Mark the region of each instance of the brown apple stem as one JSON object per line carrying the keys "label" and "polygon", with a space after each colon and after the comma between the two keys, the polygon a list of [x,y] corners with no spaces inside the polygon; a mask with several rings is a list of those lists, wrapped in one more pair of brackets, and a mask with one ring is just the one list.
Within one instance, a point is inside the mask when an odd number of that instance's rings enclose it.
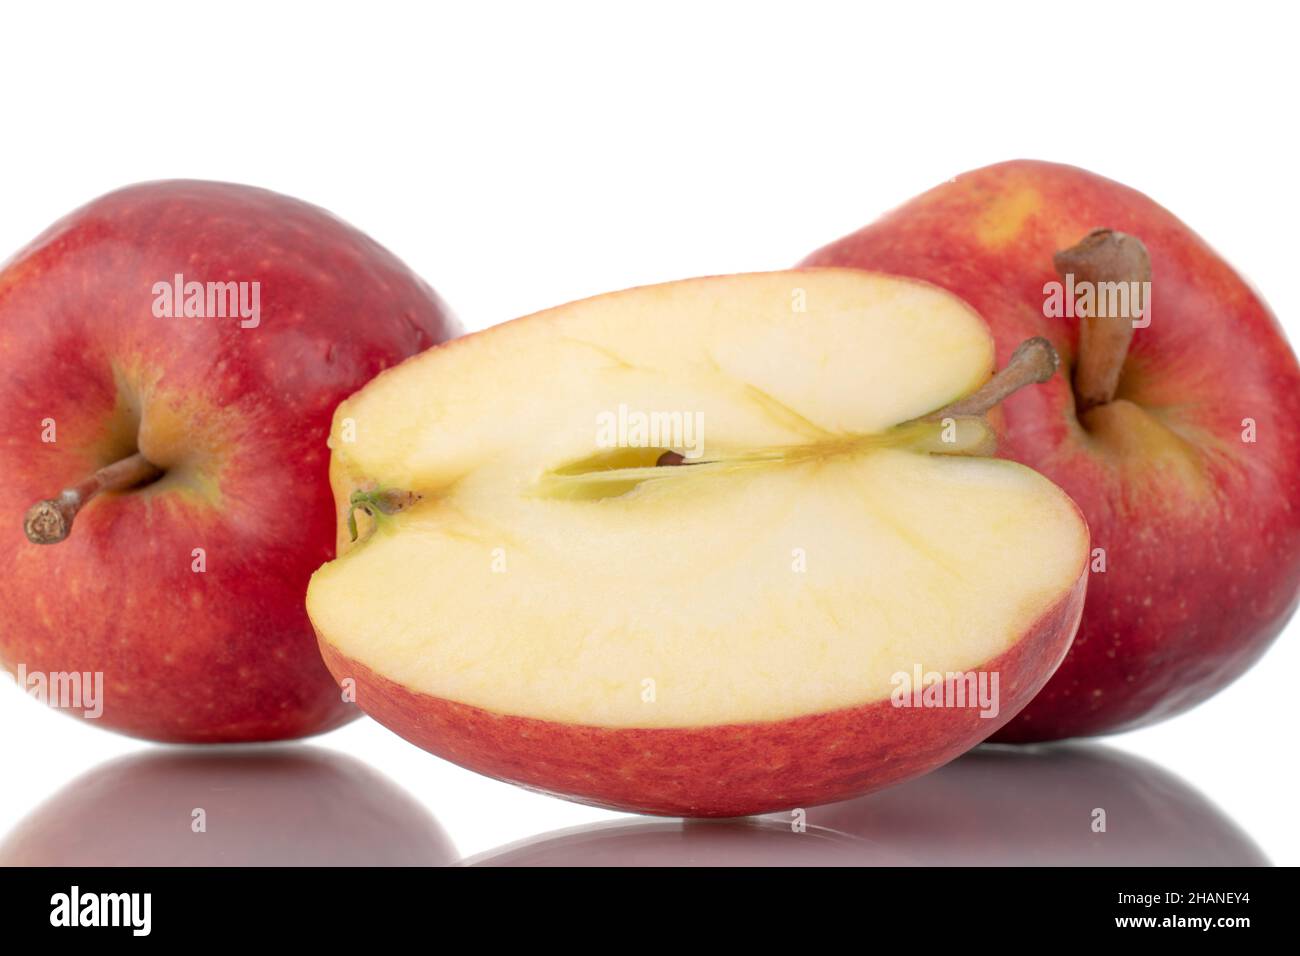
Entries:
{"label": "brown apple stem", "polygon": [[76,485],[61,491],[58,497],[37,502],[25,513],[24,528],[28,540],[37,544],[55,544],[65,539],[69,533],[76,515],[83,506],[101,492],[124,490],[160,477],[164,472],[138,452],[98,470]]}
{"label": "brown apple stem", "polygon": [[[1078,412],[1109,403],[1115,397],[1121,373],[1134,332],[1133,320],[1142,314],[1148,304],[1144,300],[1151,278],[1150,258],[1144,244],[1133,236],[1105,228],[1092,231],[1074,246],[1056,253],[1052,263],[1064,283],[1071,274],[1075,284],[1090,283],[1094,292],[1093,314],[1080,317],[1078,359],[1073,375],[1073,385]],[[1112,315],[1106,303],[1114,301],[1110,291],[1118,293],[1129,306]]]}
{"label": "brown apple stem", "polygon": [[1021,388],[1031,384],[1046,382],[1055,372],[1059,364],[1059,357],[1049,341],[1042,337],[1034,337],[1023,342],[1016,348],[1006,365],[978,390],[924,417],[922,421],[940,421],[948,417],[981,416]]}

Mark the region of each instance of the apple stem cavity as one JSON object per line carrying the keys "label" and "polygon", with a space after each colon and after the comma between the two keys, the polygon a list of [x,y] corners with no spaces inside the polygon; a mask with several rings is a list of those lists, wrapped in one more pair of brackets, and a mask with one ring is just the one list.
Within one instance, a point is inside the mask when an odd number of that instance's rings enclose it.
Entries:
{"label": "apple stem cavity", "polygon": [[27,510],[24,520],[24,530],[29,541],[36,544],[55,544],[64,540],[70,532],[76,515],[85,504],[102,492],[126,490],[162,477],[163,471],[138,452],[99,469],[78,484],[62,490],[57,498],[39,501]]}
{"label": "apple stem cavity", "polygon": [[[1054,268],[1063,281],[1072,274],[1075,285],[1090,283],[1095,292],[1093,315],[1080,316],[1078,359],[1073,375],[1073,388],[1078,412],[1109,403],[1117,393],[1121,373],[1134,333],[1133,319],[1143,314],[1150,303],[1134,299],[1145,299],[1151,279],[1151,265],[1148,250],[1138,238],[1110,229],[1095,229],[1074,246],[1056,253],[1053,259]],[[1118,287],[1134,290],[1129,300],[1129,314],[1096,314],[1106,311],[1100,289]]]}
{"label": "apple stem cavity", "polygon": [[1015,392],[1028,385],[1042,383],[1050,379],[1059,366],[1059,356],[1049,341],[1042,337],[1035,337],[1022,342],[1015,350],[1005,366],[976,391],[924,417],[923,421],[940,421],[946,418],[971,417],[982,416]]}

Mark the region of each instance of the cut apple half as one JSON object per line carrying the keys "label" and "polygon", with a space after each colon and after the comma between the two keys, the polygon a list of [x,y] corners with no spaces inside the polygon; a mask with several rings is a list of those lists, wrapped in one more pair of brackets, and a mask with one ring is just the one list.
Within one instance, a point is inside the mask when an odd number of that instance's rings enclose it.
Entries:
{"label": "cut apple half", "polygon": [[[307,602],[327,662],[339,682],[352,681],[361,709],[433,753],[489,775],[598,805],[672,815],[736,815],[844,799],[939,766],[994,732],[1034,695],[1063,657],[1079,619],[1088,553],[1087,527],[1070,499],[1049,481],[1017,463],[991,458],[993,432],[977,413],[993,366],[993,343],[982,320],[958,298],[924,283],[849,270],[815,270],[696,279],[605,295],[559,307],[436,348],[384,373],[338,408],[332,429],[332,478],[339,509],[339,556],[313,576]],[[984,675],[982,697],[975,681],[935,675]],[[971,691],[958,706],[957,684]]]}

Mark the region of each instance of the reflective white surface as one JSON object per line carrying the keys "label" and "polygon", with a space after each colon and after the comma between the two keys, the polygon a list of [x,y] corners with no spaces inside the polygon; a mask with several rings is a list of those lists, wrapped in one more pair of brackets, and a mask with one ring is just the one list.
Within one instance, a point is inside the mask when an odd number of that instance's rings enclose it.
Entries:
{"label": "reflective white surface", "polygon": [[924,777],[877,794],[805,811],[741,821],[636,822],[629,824],[599,824],[543,836],[473,858],[471,864],[501,866],[630,866],[877,865],[896,866],[1067,865],[1262,866],[1269,862],[1249,837],[1200,793],[1152,763],[1097,744],[1070,744],[1036,748],[983,747]]}
{"label": "reflective white surface", "polygon": [[351,756],[310,746],[151,748],[101,764],[70,782],[0,839],[0,866],[350,866],[441,866],[457,861],[450,839],[425,808],[398,787]]}
{"label": "reflective white surface", "polygon": [[[643,818],[597,822],[536,835],[462,859],[429,808],[356,758],[314,746],[269,746],[238,748],[149,748],[106,762],[71,781],[0,837],[0,866],[46,865],[241,866],[273,865],[526,866],[1192,865],[1257,866],[1270,862],[1253,840],[1202,793],[1150,761],[1102,745],[1076,743],[1030,748],[982,747],[929,775],[883,792],[836,804],[740,820],[690,821]],[[466,832],[486,834],[493,819],[466,819]]]}

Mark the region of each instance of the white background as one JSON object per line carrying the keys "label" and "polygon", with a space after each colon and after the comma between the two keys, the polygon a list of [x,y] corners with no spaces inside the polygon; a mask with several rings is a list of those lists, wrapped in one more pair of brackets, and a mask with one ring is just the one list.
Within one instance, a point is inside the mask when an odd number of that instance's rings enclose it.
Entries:
{"label": "white background", "polygon": [[[437,287],[471,330],[585,295],[690,275],[781,268],[955,173],[1000,160],[1029,156],[1078,164],[1144,190],[1199,231],[1258,286],[1295,340],[1300,339],[1300,297],[1297,293],[1296,25],[1284,5],[1042,4],[674,4],[464,4],[438,9],[380,4],[164,4],[8,7],[0,33],[0,260],[77,205],[122,184],[165,177],[213,178],[258,184],[321,204],[373,235]],[[1275,863],[1300,863],[1300,823],[1295,812],[1295,692],[1300,626],[1294,623],[1255,670],[1189,715],[1112,741],[1178,774],[1246,830]],[[315,742],[362,758],[426,804],[466,855],[547,830],[616,817],[477,777],[411,747],[367,720]],[[0,684],[0,834],[79,773],[113,756],[149,747],[45,710]]]}

